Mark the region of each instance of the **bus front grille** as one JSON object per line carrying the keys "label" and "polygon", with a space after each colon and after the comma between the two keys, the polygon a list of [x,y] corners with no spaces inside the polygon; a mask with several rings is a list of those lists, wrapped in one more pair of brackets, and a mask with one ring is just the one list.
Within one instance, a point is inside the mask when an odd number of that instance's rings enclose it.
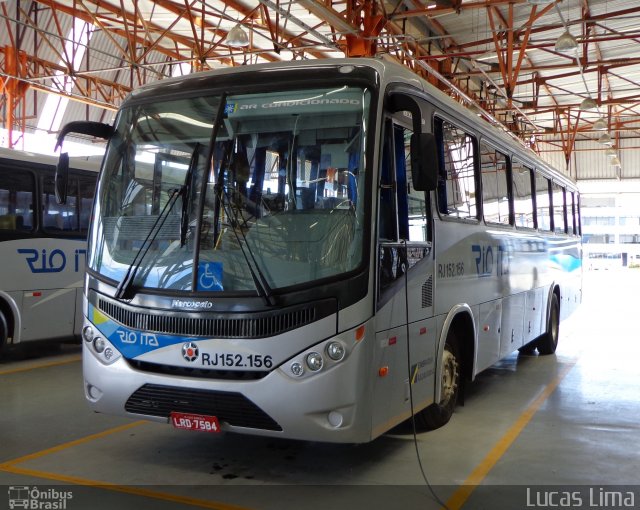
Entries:
{"label": "bus front grille", "polygon": [[177,313],[160,310],[152,312],[144,311],[100,297],[97,300],[97,308],[111,318],[129,328],[159,333],[195,337],[220,338],[266,338],[299,328],[328,316],[336,311],[335,300],[326,300],[309,305],[293,307],[273,312],[255,312],[244,314],[200,314],[190,317],[183,313]]}
{"label": "bus front grille", "polygon": [[282,431],[281,426],[251,401],[240,393],[230,392],[180,388],[153,384],[145,384],[133,393],[125,404],[125,408],[127,412],[143,415],[169,418],[171,411],[193,414],[198,414],[217,417],[220,422],[234,426],[276,431]]}

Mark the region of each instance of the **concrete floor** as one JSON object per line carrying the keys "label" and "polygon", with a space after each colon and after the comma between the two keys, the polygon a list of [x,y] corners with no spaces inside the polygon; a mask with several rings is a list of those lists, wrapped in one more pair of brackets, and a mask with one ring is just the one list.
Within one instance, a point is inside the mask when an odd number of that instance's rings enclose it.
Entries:
{"label": "concrete floor", "polygon": [[[508,509],[560,506],[595,508],[640,508],[640,421],[639,332],[640,318],[636,289],[640,288],[640,270],[585,273],[583,307],[562,326],[557,356],[512,356],[483,373],[467,389],[465,406],[458,408],[451,422],[441,430],[418,434],[416,447],[411,431],[396,430],[367,445],[331,445],[225,434],[215,435],[177,431],[168,426],[90,413],[83,400],[79,346],[65,346],[39,356],[19,351],[0,363],[0,486],[0,510],[16,493],[16,487],[28,487],[41,502],[62,502],[64,509],[123,509],[149,507],[160,509],[210,508],[223,510],[300,508],[307,509],[377,508],[434,509]],[[422,476],[417,453],[433,490],[428,489]]]}

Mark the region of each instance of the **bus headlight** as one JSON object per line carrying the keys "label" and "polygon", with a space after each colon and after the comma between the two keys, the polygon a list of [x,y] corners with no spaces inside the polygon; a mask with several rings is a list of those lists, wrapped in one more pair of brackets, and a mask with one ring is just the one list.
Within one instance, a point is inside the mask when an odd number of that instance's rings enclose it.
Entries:
{"label": "bus headlight", "polygon": [[343,344],[337,341],[331,341],[326,348],[326,352],[329,358],[330,358],[334,361],[338,361],[342,360],[345,356],[346,350]]}
{"label": "bus headlight", "polygon": [[316,377],[345,363],[359,344],[366,340],[366,325],[363,324],[317,343],[304,350],[281,365],[279,369],[285,375],[297,380],[304,380],[311,377]]}
{"label": "bus headlight", "polygon": [[290,367],[291,373],[295,376],[299,377],[303,375],[304,373],[304,368],[302,364],[298,362],[293,362]]}
{"label": "bus headlight", "polygon": [[83,328],[82,332],[82,336],[84,340],[88,342],[92,342],[94,338],[94,332],[92,327],[88,325]]}
{"label": "bus headlight", "polygon": [[322,357],[319,353],[315,352],[310,352],[306,357],[306,362],[307,366],[310,370],[316,372],[323,368],[324,361]]}
{"label": "bus headlight", "polygon": [[103,353],[106,347],[106,345],[105,340],[98,336],[93,341],[93,347],[95,351],[99,354]]}
{"label": "bus headlight", "polygon": [[[116,361],[121,357],[121,353],[106,339],[99,334],[93,333],[91,343],[85,338],[86,342],[86,346],[93,356],[97,358],[100,362],[106,365],[110,365]],[[88,326],[83,329],[83,336],[86,336],[85,330],[89,328]]]}
{"label": "bus headlight", "polygon": [[299,354],[284,364],[281,368],[288,376],[297,379],[305,379],[319,374],[331,369],[344,362],[348,357],[351,351],[346,343],[341,340],[337,340],[334,338],[320,343]]}

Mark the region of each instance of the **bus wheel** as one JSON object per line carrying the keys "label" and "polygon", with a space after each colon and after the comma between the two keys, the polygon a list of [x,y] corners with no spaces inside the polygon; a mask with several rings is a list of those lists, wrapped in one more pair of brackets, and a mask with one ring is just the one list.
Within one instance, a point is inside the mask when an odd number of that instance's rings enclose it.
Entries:
{"label": "bus wheel", "polygon": [[1,356],[7,344],[8,338],[8,325],[3,313],[0,310],[0,356]]}
{"label": "bus wheel", "polygon": [[541,336],[537,343],[536,347],[541,355],[547,355],[555,353],[558,344],[559,328],[559,303],[557,295],[553,292],[549,310],[549,315],[547,319],[547,328],[546,333]]}
{"label": "bus wheel", "polygon": [[450,331],[444,348],[442,364],[441,398],[440,402],[432,404],[420,412],[416,416],[416,423],[422,428],[429,430],[436,429],[446,424],[450,419],[454,411],[459,395],[461,373],[460,358],[457,339],[452,331]]}
{"label": "bus wheel", "polygon": [[535,353],[536,347],[536,341],[532,341],[522,347],[518,348],[519,353],[525,355],[532,355]]}

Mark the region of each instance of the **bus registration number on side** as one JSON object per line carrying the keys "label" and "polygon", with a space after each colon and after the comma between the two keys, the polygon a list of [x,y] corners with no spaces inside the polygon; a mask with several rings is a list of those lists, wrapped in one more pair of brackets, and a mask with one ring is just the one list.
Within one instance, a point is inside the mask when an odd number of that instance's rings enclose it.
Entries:
{"label": "bus registration number on side", "polygon": [[213,433],[217,433],[221,432],[220,426],[217,417],[211,416],[193,414],[189,414],[177,412],[170,412],[170,423],[176,428],[180,429],[200,431]]}

